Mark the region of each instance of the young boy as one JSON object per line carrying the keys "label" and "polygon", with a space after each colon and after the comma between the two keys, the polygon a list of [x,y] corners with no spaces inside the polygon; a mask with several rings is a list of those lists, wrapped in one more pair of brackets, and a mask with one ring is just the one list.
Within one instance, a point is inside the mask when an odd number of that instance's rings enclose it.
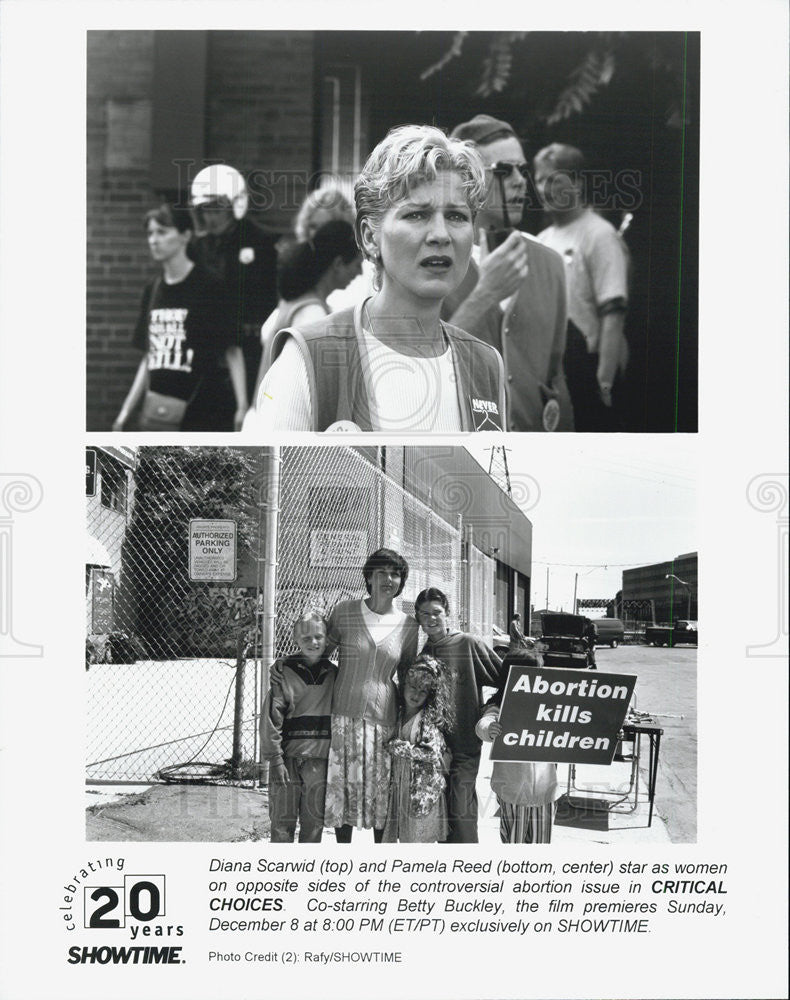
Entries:
{"label": "young boy", "polygon": [[319,614],[308,614],[294,623],[293,636],[300,652],[280,659],[281,677],[273,676],[261,720],[262,755],[269,763],[269,811],[271,823],[271,843],[292,843],[299,818],[299,843],[318,843],[322,839],[328,756],[331,732],[331,706],[336,666],[323,656],[326,645],[326,626]]}

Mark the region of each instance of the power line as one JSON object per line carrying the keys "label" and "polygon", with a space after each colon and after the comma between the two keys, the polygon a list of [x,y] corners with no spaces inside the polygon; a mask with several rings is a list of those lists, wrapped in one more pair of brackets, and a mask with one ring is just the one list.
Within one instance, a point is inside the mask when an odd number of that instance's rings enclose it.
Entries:
{"label": "power line", "polygon": [[[636,562],[620,564],[607,562],[608,563],[589,564],[567,563],[558,563],[534,559],[532,561],[533,565],[537,565],[562,568],[598,568],[607,569],[637,567],[649,565],[653,565],[656,560],[645,560]],[[663,560],[663,562],[668,562],[672,560]]]}

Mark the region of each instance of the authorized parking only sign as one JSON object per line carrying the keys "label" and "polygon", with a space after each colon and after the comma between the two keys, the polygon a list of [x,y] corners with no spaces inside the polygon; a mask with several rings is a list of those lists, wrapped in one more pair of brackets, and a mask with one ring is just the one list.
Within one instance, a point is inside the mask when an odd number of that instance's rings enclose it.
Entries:
{"label": "authorized parking only sign", "polygon": [[237,523],[233,520],[205,519],[191,519],[189,523],[189,581],[200,582],[234,582],[237,574]]}

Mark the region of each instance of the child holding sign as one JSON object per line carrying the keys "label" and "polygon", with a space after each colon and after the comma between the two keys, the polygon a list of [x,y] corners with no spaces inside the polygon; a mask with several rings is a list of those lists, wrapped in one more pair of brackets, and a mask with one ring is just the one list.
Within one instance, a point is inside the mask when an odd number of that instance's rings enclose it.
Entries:
{"label": "child holding sign", "polygon": [[447,812],[445,799],[446,773],[449,763],[443,732],[449,728],[450,705],[448,676],[441,661],[422,653],[408,669],[402,679],[400,707],[396,735],[385,746],[393,759],[388,814],[382,842],[429,843],[444,841],[447,836]]}
{"label": "child holding sign", "polygon": [[[494,762],[491,780],[492,789],[496,795],[500,811],[500,835],[503,843],[550,843],[556,798],[560,797],[556,764],[545,762]],[[476,732],[483,741],[491,742],[504,731],[498,717],[502,696],[501,691],[486,703],[482,716],[476,726]]]}

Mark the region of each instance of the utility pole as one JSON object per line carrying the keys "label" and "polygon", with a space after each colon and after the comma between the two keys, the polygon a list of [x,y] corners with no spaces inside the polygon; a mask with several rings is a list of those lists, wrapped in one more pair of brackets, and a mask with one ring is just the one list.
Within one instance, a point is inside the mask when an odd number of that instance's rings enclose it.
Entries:
{"label": "utility pole", "polygon": [[512,494],[507,457],[507,449],[503,446],[495,446],[490,449],[490,458],[488,474],[507,495],[512,498]]}
{"label": "utility pole", "polygon": [[[281,474],[281,454],[279,446],[266,446],[261,449],[261,475],[257,501],[259,530],[256,579],[257,615],[256,641],[260,643],[260,661],[262,665],[262,680],[260,694],[260,717],[262,717],[264,701],[269,688],[269,664],[273,663],[276,644],[275,640],[278,536]],[[260,785],[268,785],[268,765],[264,763],[258,746]]]}
{"label": "utility pole", "polygon": [[577,596],[578,572],[576,572],[574,582],[573,608],[573,613],[578,615]]}
{"label": "utility pole", "polygon": [[548,612],[549,608],[549,568],[547,565],[546,574],[546,598],[545,607]]}
{"label": "utility pole", "polygon": [[690,584],[682,580],[675,573],[665,574],[665,579],[671,579],[675,580],[685,588],[687,593],[687,619],[691,619],[691,588]]}

